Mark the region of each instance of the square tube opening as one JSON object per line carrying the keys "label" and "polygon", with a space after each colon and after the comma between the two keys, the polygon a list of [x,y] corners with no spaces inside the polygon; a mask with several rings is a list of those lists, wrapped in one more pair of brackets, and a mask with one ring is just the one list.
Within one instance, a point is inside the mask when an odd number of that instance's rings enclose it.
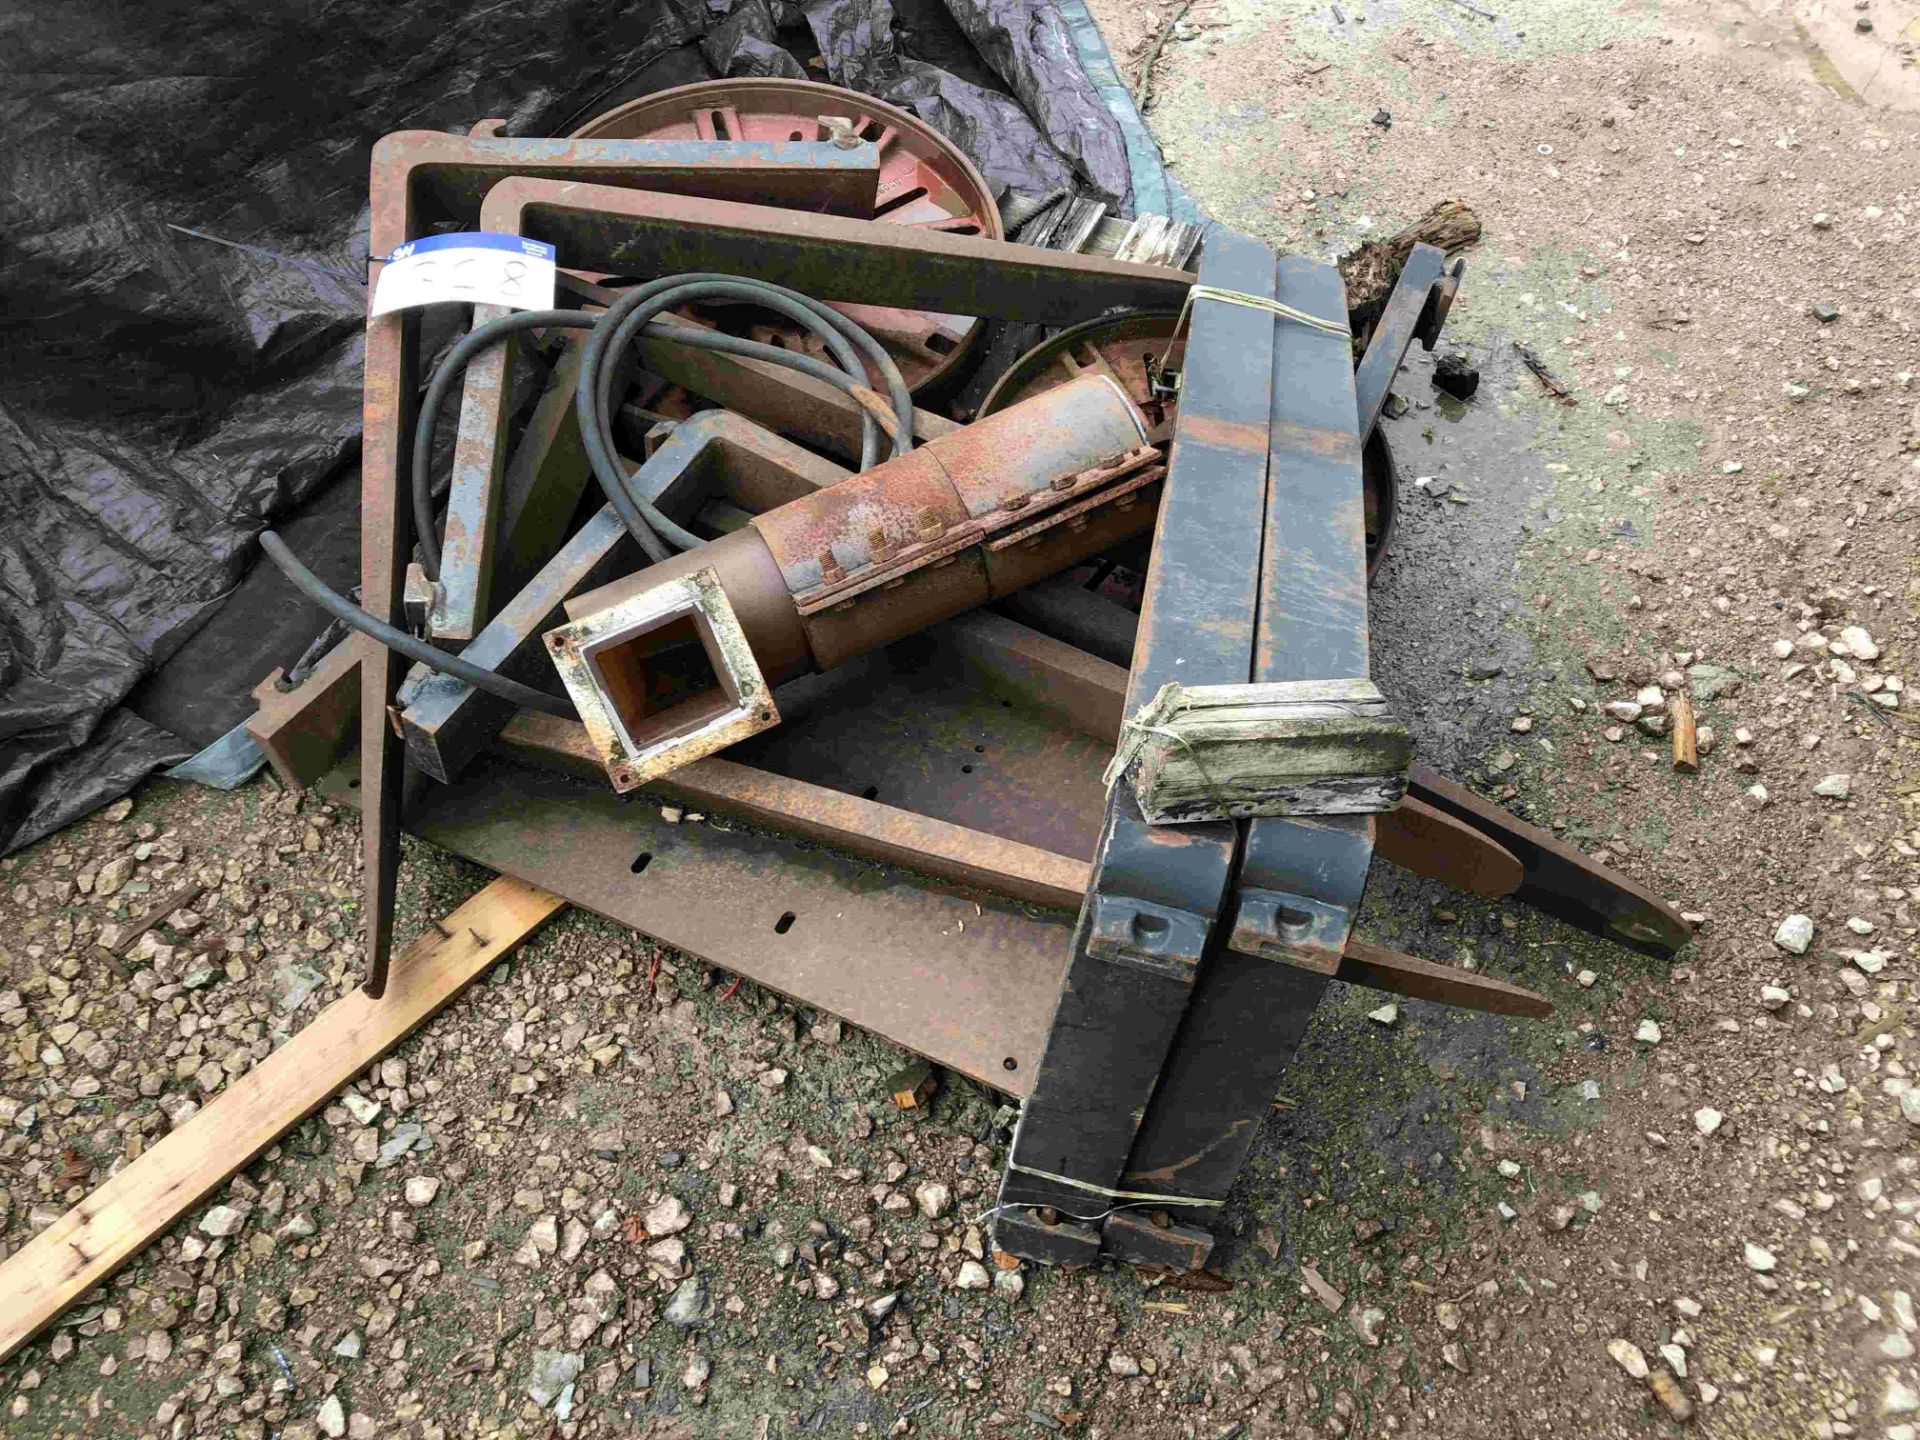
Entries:
{"label": "square tube opening", "polygon": [[594,647],[585,658],[598,679],[612,719],[629,754],[637,758],[653,748],[728,716],[741,705],[740,693],[720,655],[711,630],[697,610],[686,610],[661,616]]}

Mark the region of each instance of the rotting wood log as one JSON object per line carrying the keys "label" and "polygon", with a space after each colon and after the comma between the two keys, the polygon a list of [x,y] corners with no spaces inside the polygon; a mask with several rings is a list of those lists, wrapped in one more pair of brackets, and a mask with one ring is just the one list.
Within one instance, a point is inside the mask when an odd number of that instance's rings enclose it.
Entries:
{"label": "rotting wood log", "polygon": [[8,1357],[259,1154],[440,1009],[566,903],[561,898],[516,880],[498,878],[396,956],[385,993],[376,1001],[356,987],[258,1065],[239,1077],[190,1119],[114,1175],[0,1265],[0,1362]]}
{"label": "rotting wood log", "polygon": [[1480,239],[1482,224],[1464,202],[1450,198],[1437,203],[1419,219],[1386,240],[1368,242],[1336,262],[1346,286],[1349,311],[1357,338],[1385,301],[1415,244],[1426,243],[1451,254]]}

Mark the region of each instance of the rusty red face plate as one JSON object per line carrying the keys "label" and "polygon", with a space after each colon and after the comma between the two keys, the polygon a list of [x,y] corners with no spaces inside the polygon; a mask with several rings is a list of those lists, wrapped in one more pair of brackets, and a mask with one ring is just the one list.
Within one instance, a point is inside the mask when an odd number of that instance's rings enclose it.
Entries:
{"label": "rusty red face plate", "polygon": [[[584,124],[572,139],[827,140],[835,133],[828,120],[846,120],[851,133],[876,145],[881,167],[875,218],[882,222],[994,239],[1004,238],[999,212],[982,176],[951,142],[911,114],[858,93],[815,82],[787,80],[717,80],[669,90],[622,105]],[[834,307],[870,331],[894,357],[910,387],[918,392],[952,375],[984,327],[975,317],[840,303]],[[819,342],[762,314],[742,315],[741,323],[727,326],[763,342],[815,349]]]}

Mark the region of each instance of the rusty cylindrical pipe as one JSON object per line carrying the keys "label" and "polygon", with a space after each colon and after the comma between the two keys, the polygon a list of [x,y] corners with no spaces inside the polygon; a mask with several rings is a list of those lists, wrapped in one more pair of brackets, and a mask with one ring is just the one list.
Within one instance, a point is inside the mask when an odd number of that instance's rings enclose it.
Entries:
{"label": "rusty cylindrical pipe", "polygon": [[[1066,567],[1110,543],[1114,532],[1095,523],[1065,533],[1040,561],[985,559],[977,545],[913,570],[896,586],[868,591],[845,608],[803,616],[794,602],[987,515],[1016,513],[1063,476],[1081,473],[1143,444],[1145,420],[1119,387],[1101,377],[1085,377],[916,448],[907,455],[756,517],[747,527],[567,601],[567,614],[578,620],[661,584],[709,567],[715,570],[769,684],[778,685],[812,669],[826,669]],[[1151,493],[1124,512],[1126,534],[1152,524]]]}
{"label": "rusty cylindrical pipe", "polygon": [[[566,602],[571,624],[548,633],[550,653],[561,656],[593,622],[710,570],[768,687],[843,662],[1058,571],[1152,524],[1160,470],[1141,413],[1117,384],[1103,376],[1084,376],[932,441],[897,459],[758,516],[741,529]],[[621,789],[672,769],[715,745],[642,761],[616,739],[606,760]],[[596,684],[595,701],[611,711],[633,712],[642,682],[604,682],[594,671],[561,666],[569,685]],[[660,640],[686,644],[684,631]]]}

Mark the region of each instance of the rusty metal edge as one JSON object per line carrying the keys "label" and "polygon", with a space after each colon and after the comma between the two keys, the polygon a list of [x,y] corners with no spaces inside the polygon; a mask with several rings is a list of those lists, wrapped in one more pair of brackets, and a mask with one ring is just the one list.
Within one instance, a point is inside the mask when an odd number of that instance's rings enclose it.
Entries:
{"label": "rusty metal edge", "polygon": [[[1060,910],[1078,909],[1090,869],[1086,862],[718,757],[693,762],[651,783],[647,789],[689,806],[735,814],[760,826],[813,839],[858,855],[1014,900]],[[521,753],[595,779],[605,774],[584,725],[530,712],[519,712],[502,730],[501,743]]]}

